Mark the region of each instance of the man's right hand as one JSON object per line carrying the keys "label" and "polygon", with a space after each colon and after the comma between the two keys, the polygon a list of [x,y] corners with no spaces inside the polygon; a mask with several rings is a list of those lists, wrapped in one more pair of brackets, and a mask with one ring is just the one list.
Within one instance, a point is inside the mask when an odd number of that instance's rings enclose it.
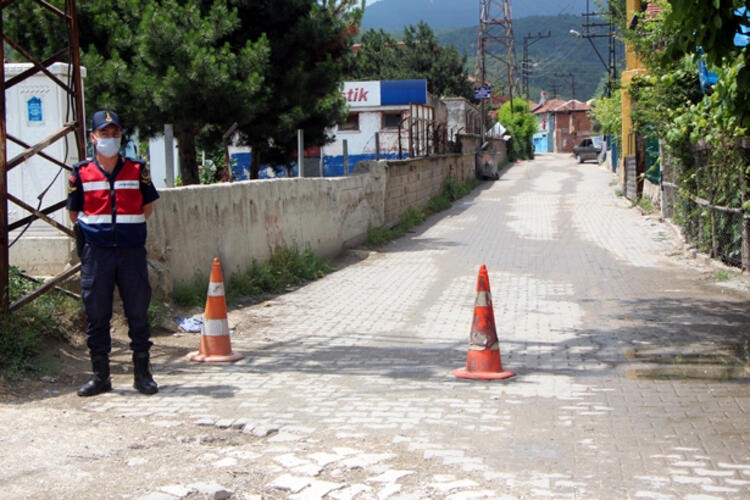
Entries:
{"label": "man's right hand", "polygon": [[85,243],[85,238],[81,229],[78,223],[73,225],[73,229],[75,237],[76,243],[76,252],[80,260],[82,257],[83,251]]}

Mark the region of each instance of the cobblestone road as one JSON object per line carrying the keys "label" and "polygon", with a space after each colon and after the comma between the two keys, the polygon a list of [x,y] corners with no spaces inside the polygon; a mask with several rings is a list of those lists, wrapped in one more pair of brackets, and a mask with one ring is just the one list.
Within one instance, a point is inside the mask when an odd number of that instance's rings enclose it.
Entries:
{"label": "cobblestone road", "polygon": [[[643,216],[614,194],[611,174],[591,164],[577,165],[565,155],[543,155],[534,161],[512,165],[497,182],[487,184],[403,238],[362,260],[303,288],[263,304],[232,311],[233,348],[247,357],[231,366],[210,366],[173,360],[154,366],[161,393],[147,399],[124,390],[80,402],[84,416],[116,427],[117,421],[138,419],[157,436],[106,459],[122,463],[122,477],[109,483],[112,496],[175,499],[201,487],[192,483],[213,481],[233,491],[236,498],[533,498],[750,498],[750,374],[728,363],[717,364],[715,354],[747,339],[750,316],[745,295],[718,286],[676,250],[670,228]],[[504,367],[518,372],[514,379],[492,382],[458,381],[450,372],[464,364],[479,265],[488,267]],[[53,470],[71,473],[46,486],[56,496],[74,496],[83,483],[95,481],[85,461],[67,470],[62,456]],[[31,474],[0,484],[0,496],[30,489]],[[205,428],[200,442],[180,442],[181,428]],[[149,488],[128,486],[147,464]],[[151,451],[163,439],[160,455]]]}

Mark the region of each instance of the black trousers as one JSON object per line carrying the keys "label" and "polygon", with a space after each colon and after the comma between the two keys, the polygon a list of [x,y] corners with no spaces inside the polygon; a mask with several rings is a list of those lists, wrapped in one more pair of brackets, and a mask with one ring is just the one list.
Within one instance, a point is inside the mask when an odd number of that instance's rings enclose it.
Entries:
{"label": "black trousers", "polygon": [[151,333],[148,317],[148,309],[151,297],[151,289],[149,283],[145,247],[130,248],[120,247],[105,248],[86,244],[83,251],[81,276],[82,296],[88,322],[87,335],[87,345],[92,356],[109,354],[112,346],[110,327],[113,304],[113,294],[116,285],[121,297],[129,327],[130,347],[134,352],[148,351],[152,344],[150,337]]}

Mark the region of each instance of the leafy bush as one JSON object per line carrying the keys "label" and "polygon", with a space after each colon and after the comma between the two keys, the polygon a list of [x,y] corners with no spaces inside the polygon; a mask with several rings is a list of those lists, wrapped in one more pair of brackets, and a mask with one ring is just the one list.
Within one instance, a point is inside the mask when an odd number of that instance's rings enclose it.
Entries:
{"label": "leafy bush", "polygon": [[367,245],[373,247],[381,246],[389,241],[398,237],[394,230],[388,228],[383,226],[373,227],[372,226],[368,228],[366,242]]}
{"label": "leafy bush", "polygon": [[[14,380],[39,369],[36,362],[45,338],[65,338],[69,333],[65,324],[66,318],[74,317],[82,312],[79,302],[58,292],[51,291],[20,308],[0,317],[0,370],[6,379]],[[18,269],[11,266],[9,272],[9,296],[11,303],[21,298],[37,286],[22,276]]]}
{"label": "leafy bush", "polygon": [[[731,40],[733,29],[709,29],[710,39],[703,38],[703,43],[696,43],[692,28],[685,30],[684,24],[697,19],[707,27],[699,13],[705,10],[724,12],[731,18],[733,10],[719,6],[717,2],[701,2],[696,0],[688,10],[684,1],[680,7],[673,2],[658,2],[663,9],[661,15],[653,18],[644,13],[638,15],[643,20],[633,24],[636,28],[623,30],[624,35],[639,54],[648,71],[634,77],[627,89],[632,102],[634,132],[642,136],[662,138],[671,159],[665,180],[680,187],[673,202],[675,220],[681,227],[687,239],[699,249],[729,264],[741,264],[741,239],[742,214],[709,208],[706,204],[737,209],[741,207],[742,176],[747,164],[735,144],[735,138],[747,135],[747,85],[743,84],[743,73],[746,77],[747,51],[731,50],[717,57],[716,34]],[[709,70],[717,74],[718,80],[714,86],[701,91],[698,67],[701,60],[709,64]],[[707,53],[699,56],[695,45],[701,45]],[[722,22],[720,18],[712,16],[714,22]]]}
{"label": "leafy bush", "polygon": [[619,150],[621,141],[622,122],[621,105],[621,89],[613,89],[611,97],[602,97],[596,100],[595,104],[591,109],[590,114],[594,119],[602,134],[612,137]]}
{"label": "leafy bush", "polygon": [[533,158],[533,136],[537,128],[537,119],[530,111],[528,103],[523,99],[515,99],[504,104],[498,113],[498,121],[505,127],[512,138],[510,142],[511,150],[508,152],[510,161],[521,159],[529,159]]}

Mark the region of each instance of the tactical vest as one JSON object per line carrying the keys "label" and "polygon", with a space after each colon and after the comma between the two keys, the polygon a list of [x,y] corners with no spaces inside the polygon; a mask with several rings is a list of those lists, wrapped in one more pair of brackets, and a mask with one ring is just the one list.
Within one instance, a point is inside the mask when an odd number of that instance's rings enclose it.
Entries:
{"label": "tactical vest", "polygon": [[78,173],[81,180],[83,192],[83,209],[78,218],[78,222],[86,237],[86,241],[94,246],[113,247],[131,247],[144,246],[146,239],[146,221],[143,210],[143,199],[140,187],[141,169],[145,167],[142,163],[126,158],[116,177],[110,179],[99,169],[94,161],[79,164]]}

